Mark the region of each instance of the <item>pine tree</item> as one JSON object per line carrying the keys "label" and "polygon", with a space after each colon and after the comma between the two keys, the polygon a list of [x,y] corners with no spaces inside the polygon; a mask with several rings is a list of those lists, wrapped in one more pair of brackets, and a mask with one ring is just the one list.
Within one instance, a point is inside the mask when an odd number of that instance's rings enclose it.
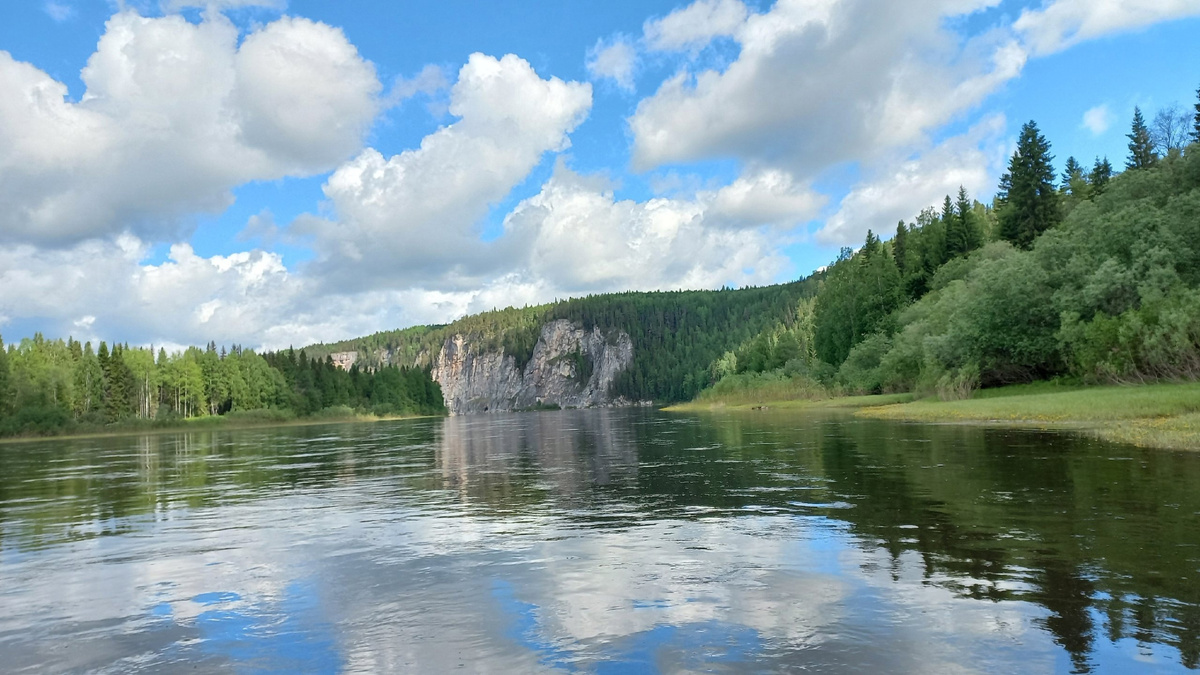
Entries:
{"label": "pine tree", "polygon": [[997,202],[1000,206],[998,213],[1000,236],[1018,247],[1029,248],[1036,237],[1057,224],[1061,218],[1049,143],[1041,134],[1035,122],[1031,121],[1023,126],[1017,149],[1010,161],[1008,172],[1002,177]]}
{"label": "pine tree", "polygon": [[1129,141],[1128,146],[1130,153],[1126,163],[1126,169],[1143,169],[1152,166],[1156,163],[1157,157],[1154,151],[1154,143],[1139,107],[1135,107],[1135,111],[1130,134],[1126,134]]}
{"label": "pine tree", "polygon": [[1098,196],[1104,192],[1113,174],[1113,168],[1107,157],[1101,158],[1097,156],[1092,170],[1088,178],[1092,191],[1093,195]]}

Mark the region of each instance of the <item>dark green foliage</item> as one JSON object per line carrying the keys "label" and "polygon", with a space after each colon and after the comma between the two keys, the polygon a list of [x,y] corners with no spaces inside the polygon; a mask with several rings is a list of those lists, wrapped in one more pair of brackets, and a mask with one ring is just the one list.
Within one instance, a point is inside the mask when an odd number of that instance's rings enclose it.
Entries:
{"label": "dark green foliage", "polygon": [[1073,156],[1069,156],[1065,164],[1061,179],[1061,189],[1063,192],[1070,193],[1072,188],[1072,182],[1084,177],[1084,169]]}
{"label": "dark green foliage", "polygon": [[998,210],[1000,237],[1021,248],[1029,248],[1038,236],[1058,223],[1060,219],[1059,198],[1056,190],[1049,143],[1041,134],[1035,122],[1031,121],[1023,126],[1016,151],[1010,161],[1007,173],[1002,177],[997,202],[1001,205]]}
{"label": "dark green foliage", "polygon": [[633,344],[634,363],[617,377],[611,394],[633,400],[678,401],[689,400],[712,382],[710,365],[724,354],[792,313],[799,300],[816,294],[818,276],[803,281],[771,287],[734,290],[615,294],[568,300],[547,309],[547,316],[607,331],[621,330],[629,334]]}
{"label": "dark green foliage", "polygon": [[1134,115],[1131,126],[1131,132],[1127,134],[1129,153],[1126,163],[1126,169],[1144,169],[1153,166],[1157,160],[1152,137],[1139,107],[1135,107]]}
{"label": "dark green foliage", "polygon": [[1104,192],[1114,173],[1113,168],[1107,157],[1101,158],[1097,156],[1092,170],[1088,177],[1088,181],[1091,189],[1091,196],[1098,196]]}
{"label": "dark green foliage", "polygon": [[[948,215],[943,217],[946,230],[946,256],[948,260],[966,254],[982,245],[982,235],[975,221],[972,205],[964,187],[961,186],[956,200]],[[946,203],[949,204],[949,196]]]}
{"label": "dark green foliage", "polygon": [[852,348],[869,335],[882,330],[886,332],[891,314],[903,304],[904,296],[900,275],[894,260],[886,252],[881,242],[869,230],[865,245],[857,254],[840,258],[832,267],[816,301],[814,336],[816,355],[825,362],[834,365],[843,363]]}
{"label": "dark green foliage", "polygon": [[906,275],[907,252],[907,238],[908,230],[907,226],[903,220],[898,223],[895,236],[892,241],[893,257],[902,278]]}

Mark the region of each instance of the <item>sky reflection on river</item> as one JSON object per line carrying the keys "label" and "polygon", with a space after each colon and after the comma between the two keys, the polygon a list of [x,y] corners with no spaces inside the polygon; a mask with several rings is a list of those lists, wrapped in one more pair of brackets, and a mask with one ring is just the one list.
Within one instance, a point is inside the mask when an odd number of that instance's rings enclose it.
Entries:
{"label": "sky reflection on river", "polygon": [[[1197,461],[1164,454],[1135,458],[1130,451],[1057,436],[788,416],[674,417],[651,411],[600,410],[0,446],[0,659],[15,672],[101,671],[334,672],[775,672],[807,668],[822,672],[1175,672],[1194,666],[1197,606],[1188,574],[1197,574],[1197,534],[1187,517],[1197,512]],[[1165,549],[1151,555],[1131,531]]]}

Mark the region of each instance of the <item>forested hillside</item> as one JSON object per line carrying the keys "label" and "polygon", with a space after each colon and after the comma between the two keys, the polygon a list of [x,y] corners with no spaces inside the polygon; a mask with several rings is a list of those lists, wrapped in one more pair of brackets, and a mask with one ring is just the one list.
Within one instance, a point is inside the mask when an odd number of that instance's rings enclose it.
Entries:
{"label": "forested hillside", "polygon": [[1200,103],[1189,140],[1181,120],[1156,117],[1152,128],[1135,110],[1125,171],[1116,174],[1107,158],[1097,158],[1090,170],[1068,157],[1061,177],[1055,174],[1050,144],[1033,122],[1026,124],[992,206],[971,202],[964,191],[897,228],[894,238],[884,243],[870,231],[860,250],[846,250],[830,268],[812,306],[804,305],[798,331],[775,325],[713,363],[726,391],[756,386],[786,378],[798,378],[843,391],[859,393],[914,391],[949,398],[967,397],[975,388],[1061,377],[1100,384],[1200,378]]}
{"label": "forested hillside", "polygon": [[801,281],[766,287],[712,291],[638,292],[598,295],[529,308],[500,310],[469,316],[445,326],[421,327],[380,333],[354,340],[305,348],[308,353],[323,357],[336,352],[357,351],[367,366],[386,363],[427,366],[447,337],[457,334],[469,335],[514,356],[521,367],[529,360],[544,323],[562,318],[589,328],[624,331],[630,335],[634,348],[634,363],[615,381],[612,394],[633,400],[686,401],[712,382],[711,363],[724,353],[770,327],[793,324],[799,304],[816,293],[822,274]]}
{"label": "forested hillside", "polygon": [[380,415],[445,413],[440,387],[422,369],[387,367],[371,371],[338,369],[326,359],[312,358],[295,350],[260,355],[236,346],[230,352],[211,343],[206,349],[192,348],[173,354],[125,345],[108,346],[104,341],[94,351],[90,342],[51,340],[36,335],[6,349],[0,339],[0,435],[52,433],[80,429],[170,423],[191,418],[227,415],[274,421],[313,415],[364,412]]}

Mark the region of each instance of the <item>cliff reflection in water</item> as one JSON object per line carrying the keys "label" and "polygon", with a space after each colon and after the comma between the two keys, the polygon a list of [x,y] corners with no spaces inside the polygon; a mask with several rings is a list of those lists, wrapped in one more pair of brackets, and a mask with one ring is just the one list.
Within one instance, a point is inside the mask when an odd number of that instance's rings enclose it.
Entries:
{"label": "cliff reflection in water", "polygon": [[[0,658],[40,670],[101,668],[118,634],[157,666],[197,658],[179,635],[205,634],[195,616],[243,616],[247,629],[210,644],[245,650],[276,625],[294,626],[290,640],[319,640],[322,660],[344,670],[453,668],[459,655],[521,670],[655,664],[663,670],[744,669],[749,661],[784,669],[927,671],[941,666],[1007,673],[1020,663],[1030,670],[1195,669],[1200,661],[1200,455],[1141,451],[1055,434],[863,421],[844,416],[775,412],[681,417],[648,410],[586,410],[342,425],[37,442],[0,447],[0,600],[13,610],[0,618]],[[59,643],[104,650],[63,662]],[[140,608],[172,619],[168,629],[135,617]],[[71,632],[82,622],[101,627],[82,640]]]}

